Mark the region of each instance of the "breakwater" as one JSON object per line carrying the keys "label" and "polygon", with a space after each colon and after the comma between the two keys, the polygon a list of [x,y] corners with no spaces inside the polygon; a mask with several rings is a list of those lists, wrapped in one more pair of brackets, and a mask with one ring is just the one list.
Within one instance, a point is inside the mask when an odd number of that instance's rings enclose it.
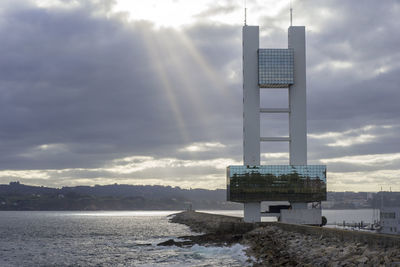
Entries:
{"label": "breakwater", "polygon": [[335,266],[400,266],[400,236],[395,236],[370,233],[301,225],[284,224],[275,222],[252,223],[244,223],[241,218],[189,211],[176,214],[171,220],[172,222],[184,224],[190,227],[193,231],[205,233],[206,234],[189,237],[184,237],[186,244],[170,240],[170,245],[190,245],[194,243],[199,243],[203,245],[230,245],[236,242],[248,246],[247,253],[250,257],[251,264],[255,266]]}

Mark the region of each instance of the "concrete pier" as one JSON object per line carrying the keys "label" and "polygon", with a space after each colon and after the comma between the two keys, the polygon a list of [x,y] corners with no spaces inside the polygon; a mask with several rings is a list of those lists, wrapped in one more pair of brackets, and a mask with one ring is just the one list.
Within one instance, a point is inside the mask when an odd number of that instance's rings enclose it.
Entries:
{"label": "concrete pier", "polygon": [[[277,222],[245,223],[242,218],[190,211],[177,214],[170,221],[188,225],[194,231],[207,233],[213,239],[218,239],[224,245],[223,238],[230,239],[225,244],[232,244],[232,240],[248,246],[247,254],[253,257],[253,265],[258,266],[279,266],[283,265],[292,266],[300,265],[321,266],[395,266],[400,265],[400,236],[387,235],[365,232],[301,225],[289,224]],[[216,245],[211,241],[209,245]]]}

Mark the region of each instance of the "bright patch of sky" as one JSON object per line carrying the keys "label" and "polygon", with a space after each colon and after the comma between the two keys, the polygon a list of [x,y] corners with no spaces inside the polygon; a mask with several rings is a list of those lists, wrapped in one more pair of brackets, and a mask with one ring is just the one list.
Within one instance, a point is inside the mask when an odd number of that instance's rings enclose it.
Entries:
{"label": "bright patch of sky", "polygon": [[353,129],[341,132],[328,132],[320,134],[308,134],[308,137],[315,139],[323,139],[327,141],[327,146],[334,147],[347,147],[356,145],[361,144],[369,143],[377,139],[378,135],[374,132],[378,130],[385,130],[393,127],[389,125],[378,126],[372,125],[368,125],[358,129]]}
{"label": "bright patch of sky", "polygon": [[[177,0],[165,0],[161,1],[157,0],[135,1],[129,0],[117,0],[116,4],[114,8],[114,12],[127,12],[131,20],[143,20],[150,21],[159,27],[171,27],[178,28],[193,23],[201,21],[233,25],[242,25],[244,22],[244,1],[240,0],[229,1],[225,0],[201,0],[197,1]],[[247,0],[247,20],[248,24],[256,24],[260,20],[261,16],[272,16],[276,15],[283,9],[288,8],[289,4],[289,0],[285,1],[275,1],[271,0],[257,1],[253,1]]]}
{"label": "bright patch of sky", "polygon": [[57,186],[70,186],[82,184],[108,184],[115,183],[115,179],[118,178],[118,183],[135,184],[159,184],[164,185],[177,184],[184,188],[196,187],[213,189],[218,188],[224,188],[226,180],[226,166],[231,165],[239,165],[242,163],[230,158],[215,158],[200,160],[190,160],[174,158],[159,158],[147,156],[133,156],[113,160],[100,168],[70,168],[54,170],[50,169],[36,170],[0,170],[0,182],[4,179],[11,179],[18,180],[24,183],[41,185],[45,182],[50,185]]}
{"label": "bright patch of sky", "polygon": [[204,152],[218,149],[226,147],[224,144],[217,142],[206,142],[202,143],[193,143],[179,150],[179,151],[184,152]]}

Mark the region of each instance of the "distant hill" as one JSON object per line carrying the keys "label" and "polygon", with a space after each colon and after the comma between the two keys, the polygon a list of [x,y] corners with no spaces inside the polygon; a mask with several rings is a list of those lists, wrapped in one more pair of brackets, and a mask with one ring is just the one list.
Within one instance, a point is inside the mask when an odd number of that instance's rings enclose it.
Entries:
{"label": "distant hill", "polygon": [[178,187],[162,186],[136,185],[123,185],[118,184],[89,186],[63,187],[61,189],[39,186],[32,186],[21,184],[18,182],[12,182],[7,185],[0,185],[0,210],[149,210],[177,210],[184,209],[191,204],[194,209],[240,209],[243,205],[226,201],[226,190],[222,189],[213,190],[199,189],[182,189]]}
{"label": "distant hill", "polygon": [[[235,203],[226,201],[226,189],[209,190],[203,189],[183,189],[179,187],[163,186],[113,184],[109,185],[82,186],[55,188],[25,185],[18,182],[10,182],[12,183],[0,185],[0,210],[179,210],[186,209],[190,204],[195,209],[242,209],[242,204]],[[327,197],[327,201],[322,203],[323,209],[345,209],[378,208],[381,206],[400,206],[400,192],[328,192]]]}

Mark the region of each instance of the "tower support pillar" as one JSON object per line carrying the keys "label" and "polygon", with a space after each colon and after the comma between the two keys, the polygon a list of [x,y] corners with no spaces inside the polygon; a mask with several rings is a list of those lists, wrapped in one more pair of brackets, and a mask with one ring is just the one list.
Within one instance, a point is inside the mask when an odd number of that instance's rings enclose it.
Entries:
{"label": "tower support pillar", "polygon": [[261,208],[261,203],[259,202],[254,202],[250,203],[244,203],[244,221],[252,223],[261,221],[261,212],[260,214]]}
{"label": "tower support pillar", "polygon": [[288,33],[288,47],[293,49],[294,53],[294,84],[289,86],[289,106],[290,110],[289,119],[289,129],[290,143],[289,145],[290,165],[307,165],[307,136],[306,113],[306,58],[305,35],[305,26],[290,26]]}
{"label": "tower support pillar", "polygon": [[[258,60],[259,38],[259,26],[244,26],[242,34],[243,46],[243,147],[244,165],[248,165],[253,166],[260,165],[260,89],[258,85]],[[261,222],[261,217],[260,202],[255,202],[253,203],[244,203],[244,222]]]}

